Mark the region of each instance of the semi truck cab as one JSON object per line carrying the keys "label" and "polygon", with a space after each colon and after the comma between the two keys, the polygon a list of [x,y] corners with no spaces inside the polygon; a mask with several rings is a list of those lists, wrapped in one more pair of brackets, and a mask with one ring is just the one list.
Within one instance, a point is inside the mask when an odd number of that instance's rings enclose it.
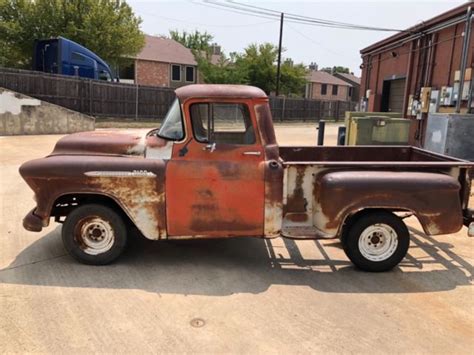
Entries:
{"label": "semi truck cab", "polygon": [[33,70],[56,74],[75,76],[100,80],[113,81],[115,80],[109,65],[102,59],[90,50],[71,40],[61,37],[39,40],[35,41],[33,60]]}

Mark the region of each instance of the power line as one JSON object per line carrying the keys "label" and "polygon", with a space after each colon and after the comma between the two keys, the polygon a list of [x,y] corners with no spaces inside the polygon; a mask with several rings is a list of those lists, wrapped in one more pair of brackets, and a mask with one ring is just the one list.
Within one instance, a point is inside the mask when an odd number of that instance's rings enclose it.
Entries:
{"label": "power line", "polygon": [[273,19],[269,21],[247,24],[225,25],[211,24],[207,24],[185,20],[172,18],[151,13],[147,12],[149,13],[144,14],[152,17],[161,18],[166,20],[178,22],[185,23],[202,26],[217,27],[244,27],[261,25],[266,24],[273,23],[276,21]]}
{"label": "power line", "polygon": [[[257,6],[245,4],[229,0],[225,2],[214,0],[204,0],[201,4],[206,6],[213,5],[212,7],[227,11],[253,16],[268,18],[278,19],[282,12]],[[387,31],[392,32],[404,32],[401,30],[397,29],[377,27],[369,26],[365,26],[347,23],[321,19],[289,13],[285,13],[285,20],[289,22],[308,25],[333,28],[357,30]]]}
{"label": "power line", "polygon": [[344,56],[346,55],[335,51],[334,51],[331,49],[324,46],[320,43],[316,41],[302,32],[298,30],[294,27],[290,25],[287,24],[288,27],[295,32],[296,32],[307,39],[309,41],[313,43],[327,51],[333,54],[340,56]]}
{"label": "power line", "polygon": [[[249,12],[237,11],[229,9],[225,10],[218,6],[213,6],[212,4],[205,1],[187,0],[196,5],[204,6],[217,9],[226,11],[239,14],[248,15],[249,15]],[[251,16],[255,17],[269,19],[274,20],[278,19],[274,16],[266,16],[255,14],[250,14]]]}
{"label": "power line", "polygon": [[[371,29],[383,31],[394,31],[398,32],[402,31],[398,29],[385,28],[369,26],[365,26],[348,23],[342,22],[311,17],[296,14],[285,12],[285,17],[295,19],[295,20],[306,21],[311,23],[315,23],[329,25],[339,26],[351,28],[367,29]],[[261,10],[277,14],[281,12],[274,10],[253,5],[241,3],[237,1],[231,0],[226,0],[226,1],[239,6],[244,7]]]}

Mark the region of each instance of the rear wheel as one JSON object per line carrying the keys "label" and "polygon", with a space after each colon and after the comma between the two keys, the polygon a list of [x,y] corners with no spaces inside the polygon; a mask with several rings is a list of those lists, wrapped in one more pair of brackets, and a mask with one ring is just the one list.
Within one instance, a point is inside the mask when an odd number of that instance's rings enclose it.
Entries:
{"label": "rear wheel", "polygon": [[93,204],[81,206],[74,210],[67,216],[62,229],[62,239],[65,247],[69,254],[81,262],[86,264],[101,265],[107,264],[119,257],[125,248],[127,240],[127,228],[121,216],[109,207]]}
{"label": "rear wheel", "polygon": [[342,237],[342,244],[345,252],[349,259],[359,268],[366,271],[378,272],[390,270],[397,265],[405,256],[408,250],[409,244],[409,232],[403,221],[398,217],[392,213],[385,211],[378,211],[365,214],[361,216],[351,223],[345,231]]}

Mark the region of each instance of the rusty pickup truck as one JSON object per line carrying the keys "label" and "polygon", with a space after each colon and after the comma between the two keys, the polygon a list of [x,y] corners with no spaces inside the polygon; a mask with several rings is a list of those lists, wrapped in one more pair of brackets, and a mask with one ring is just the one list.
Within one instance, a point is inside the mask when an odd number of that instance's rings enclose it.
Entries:
{"label": "rusty pickup truck", "polygon": [[176,98],[160,128],[141,134],[119,131],[99,131],[73,134],[60,138],[50,156],[24,163],[20,169],[21,175],[34,192],[37,205],[23,220],[26,230],[39,232],[52,219],[62,224],[62,237],[66,250],[81,262],[91,264],[107,264],[116,259],[125,248],[130,228],[137,228],[143,236],[151,240],[244,237],[312,239],[339,238],[347,256],[359,269],[370,271],[386,271],[397,265],[408,252],[410,234],[402,218],[408,215],[415,215],[428,236],[458,232],[465,225],[469,227],[469,235],[474,234],[473,211],[468,208],[471,181],[469,173],[474,164],[409,146],[310,147],[306,146],[279,147],[276,140],[267,94],[255,87],[232,85],[190,85],[176,90]]}

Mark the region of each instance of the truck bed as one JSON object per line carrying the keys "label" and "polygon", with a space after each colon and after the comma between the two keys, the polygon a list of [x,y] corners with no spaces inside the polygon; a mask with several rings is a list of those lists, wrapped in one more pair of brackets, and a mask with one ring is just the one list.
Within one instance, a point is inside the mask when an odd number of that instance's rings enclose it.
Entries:
{"label": "truck bed", "polygon": [[440,167],[474,167],[474,163],[451,157],[435,153],[411,146],[321,146],[311,147],[279,146],[280,157],[284,162],[285,165],[301,164],[312,164],[330,166],[354,166],[369,165],[373,167],[395,166],[400,167],[423,167],[427,166]]}
{"label": "truck bed", "polygon": [[[418,217],[423,220],[426,234],[436,234],[440,231],[449,232],[457,229],[462,218],[460,214],[448,221],[448,217],[453,215],[452,211],[467,210],[470,191],[470,180],[469,173],[474,167],[474,163],[408,146],[323,146],[319,147],[279,147],[284,170],[282,234],[288,237],[299,238],[309,237],[326,238],[334,237],[340,233],[339,226],[343,224],[340,211],[352,209],[351,213],[359,210],[354,201],[365,201],[361,204],[369,205],[373,208],[385,208],[399,210],[395,202],[413,206],[413,210],[424,210]],[[429,216],[440,210],[444,210],[435,221]],[[454,205],[447,207],[447,201],[455,201]],[[431,206],[436,207],[431,212]]]}

